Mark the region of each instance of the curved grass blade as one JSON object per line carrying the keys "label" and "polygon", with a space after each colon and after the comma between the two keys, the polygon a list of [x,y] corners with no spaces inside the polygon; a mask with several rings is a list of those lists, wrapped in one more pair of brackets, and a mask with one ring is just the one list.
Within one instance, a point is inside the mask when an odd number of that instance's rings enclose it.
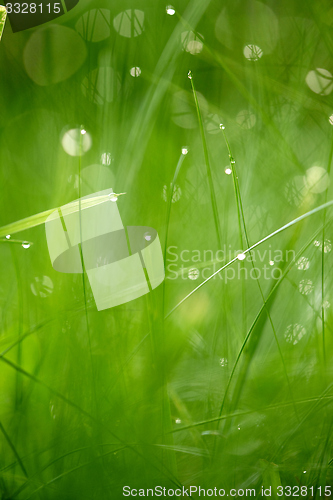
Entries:
{"label": "curved grass blade", "polygon": [[[312,215],[332,206],[333,204],[333,200],[311,210],[300,216],[294,219],[288,223],[282,226],[254,244],[250,247],[244,250],[243,253],[246,254],[266,241],[267,241],[276,235],[282,232]],[[166,318],[170,316],[175,310],[197,291],[214,277],[239,259],[236,257],[217,270],[201,283],[172,308],[166,316]]]}

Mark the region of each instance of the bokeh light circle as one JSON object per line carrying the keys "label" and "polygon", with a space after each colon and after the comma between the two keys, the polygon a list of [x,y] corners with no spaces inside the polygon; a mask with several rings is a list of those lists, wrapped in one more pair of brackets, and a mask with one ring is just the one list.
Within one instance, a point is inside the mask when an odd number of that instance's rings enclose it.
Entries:
{"label": "bokeh light circle", "polygon": [[110,11],[106,9],[93,9],[84,13],[78,20],[75,25],[77,31],[86,41],[91,42],[99,42],[106,39],[110,36]]}
{"label": "bokeh light circle", "polygon": [[136,37],[142,34],[144,30],[144,20],[145,16],[143,11],[135,9],[128,9],[116,15],[113,20],[113,24],[114,28],[121,36],[129,38]]}
{"label": "bokeh light circle", "polygon": [[94,103],[100,105],[113,102],[120,90],[121,86],[119,74],[111,67],[107,66],[105,67],[100,67],[93,70],[83,79],[81,87],[84,96]]}
{"label": "bokeh light circle", "polygon": [[23,55],[24,67],[29,77],[37,84],[41,86],[45,86],[57,83],[67,79],[75,73],[81,66],[86,58],[86,49],[85,44],[81,37],[73,30],[67,27],[56,25],[51,25],[40,29],[34,32],[29,39],[24,49]]}
{"label": "bokeh light circle", "polygon": [[313,92],[324,96],[328,95],[332,92],[333,88],[333,76],[328,70],[321,68],[317,68],[309,72],[306,77],[306,82],[308,86]]}
{"label": "bokeh light circle", "polygon": [[73,128],[66,131],[63,135],[61,141],[62,146],[65,152],[71,156],[80,156],[87,152],[92,146],[92,141],[91,137],[89,133],[82,135],[80,128]]}

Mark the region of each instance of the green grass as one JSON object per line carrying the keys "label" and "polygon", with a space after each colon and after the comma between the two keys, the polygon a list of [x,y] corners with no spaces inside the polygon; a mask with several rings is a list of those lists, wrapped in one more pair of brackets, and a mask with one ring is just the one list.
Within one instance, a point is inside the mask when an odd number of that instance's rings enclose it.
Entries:
{"label": "green grass", "polygon": [[[308,486],[307,498],[321,498],[319,487],[333,486],[332,413],[333,394],[332,189],[331,173],[333,128],[328,119],[333,113],[333,92],[322,95],[310,89],[305,80],[309,72],[321,67],[333,73],[332,9],[329,3],[282,2],[277,5],[255,2],[182,1],[174,5],[177,14],[168,17],[164,5],[153,2],[107,5],[83,0],[57,23],[73,32],[80,16],[94,8],[110,9],[110,17],[91,15],[91,36],[110,31],[102,41],[71,42],[60,50],[53,31],[42,30],[33,60],[29,59],[29,39],[39,28],[12,34],[8,18],[0,44],[0,271],[0,499],[121,499],[123,485],[138,488],[200,486],[204,488],[255,488],[258,499],[262,487]],[[58,273],[52,268],[43,224],[53,210],[88,194],[109,188],[120,194],[117,203],[124,225],[154,227],[159,233],[167,278],[157,289],[129,303],[98,312],[87,275]],[[145,11],[144,31],[134,38],[119,35],[111,22],[120,11],[131,8]],[[69,156],[60,142],[67,129],[85,127],[93,142],[83,156]],[[247,60],[242,51],[248,44],[258,45],[264,53],[257,61]],[[193,31],[192,39],[197,55],[182,49],[182,34],[186,31]],[[315,165],[324,168],[328,177],[314,180],[309,169]],[[79,209],[105,200],[95,199],[78,204]],[[101,71],[99,79],[94,69],[111,66],[115,72]],[[130,76],[131,67],[141,67],[140,77]],[[85,149],[85,138],[81,135],[78,150]],[[321,84],[320,73],[313,81],[314,88]],[[243,251],[247,258],[241,261],[235,256]],[[81,56],[84,63],[74,69]]]}

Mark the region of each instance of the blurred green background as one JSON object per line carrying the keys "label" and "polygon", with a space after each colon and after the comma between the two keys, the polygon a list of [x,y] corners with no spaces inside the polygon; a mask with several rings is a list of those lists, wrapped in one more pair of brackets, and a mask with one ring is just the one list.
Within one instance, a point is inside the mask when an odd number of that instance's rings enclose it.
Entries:
{"label": "blurred green background", "polygon": [[[311,487],[333,485],[332,414],[332,208],[325,207],[258,245],[250,258],[234,263],[187,297],[197,286],[236,255],[289,222],[333,199],[331,179],[333,116],[333,10],[331,2],[233,0],[175,1],[172,6],[151,0],[97,1],[81,0],[76,7],[53,23],[13,34],[8,19],[0,45],[0,207],[1,227],[106,188],[125,193],[117,202],[124,225],[155,227],[165,253],[166,278],[163,284],[140,299],[98,312],[87,280],[78,274],[61,274],[52,269],[43,224],[10,235],[2,228],[0,300],[0,491],[3,499],[121,499],[123,485],[139,488],[199,485],[206,488],[259,488],[275,484]],[[88,132],[79,140],[81,126]]]}

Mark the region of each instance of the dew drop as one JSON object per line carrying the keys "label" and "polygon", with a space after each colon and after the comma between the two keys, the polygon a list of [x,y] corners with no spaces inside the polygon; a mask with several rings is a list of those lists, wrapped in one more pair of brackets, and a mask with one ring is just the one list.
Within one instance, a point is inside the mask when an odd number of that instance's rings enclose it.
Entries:
{"label": "dew drop", "polygon": [[220,127],[221,130],[225,130],[225,126],[221,123],[219,127]]}
{"label": "dew drop", "polygon": [[237,259],[241,261],[243,261],[246,257],[245,253],[241,253],[237,255]]}
{"label": "dew drop", "polygon": [[171,16],[173,16],[175,14],[175,10],[173,6],[172,5],[168,5],[166,8],[166,13]]}
{"label": "dew drop", "polygon": [[22,243],[22,247],[25,249],[26,249],[30,248],[31,244],[30,243],[25,241],[25,242]]}
{"label": "dew drop", "polygon": [[130,75],[133,77],[139,77],[141,75],[141,71],[140,67],[132,67],[130,70]]}
{"label": "dew drop", "polygon": [[191,79],[192,79],[192,71],[188,71],[188,78]]}
{"label": "dew drop", "polygon": [[262,57],[263,53],[262,49],[258,46],[257,45],[249,44],[244,47],[243,53],[246,58],[251,61],[256,61],[260,59]]}
{"label": "dew drop", "polygon": [[11,237],[12,236],[8,234],[7,236],[6,234],[6,238],[8,241]]}
{"label": "dew drop", "polygon": [[107,152],[103,152],[101,156],[101,161],[103,165],[110,165],[112,161],[112,158],[111,153]]}
{"label": "dew drop", "polygon": [[188,272],[188,278],[192,280],[194,280],[198,279],[199,275],[199,271],[198,269],[193,267],[194,268],[190,268]]}
{"label": "dew drop", "polygon": [[225,173],[225,174],[229,175],[233,172],[232,171],[230,167],[226,167],[224,171]]}

